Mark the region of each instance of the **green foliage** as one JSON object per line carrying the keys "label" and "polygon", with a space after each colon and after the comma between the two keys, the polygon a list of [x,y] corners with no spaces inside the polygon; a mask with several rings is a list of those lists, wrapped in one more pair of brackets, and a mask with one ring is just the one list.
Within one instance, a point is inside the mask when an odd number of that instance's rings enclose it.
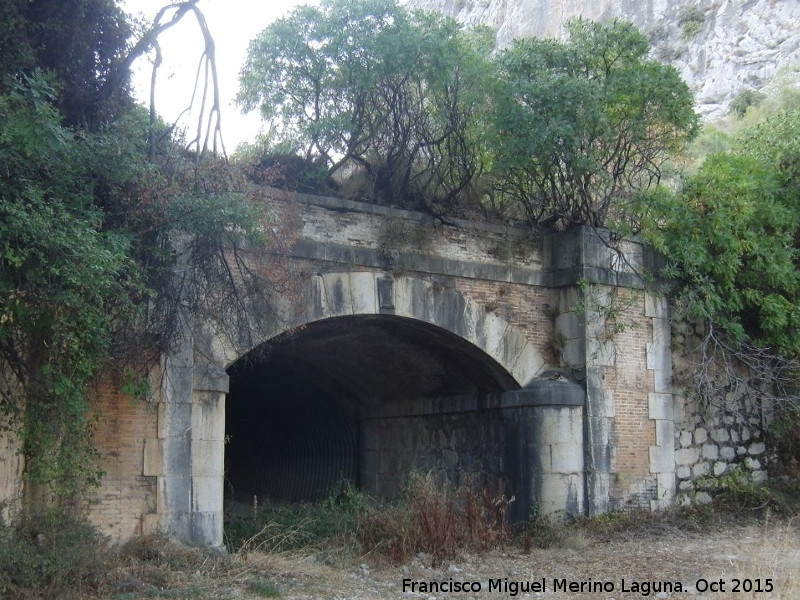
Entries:
{"label": "green foliage", "polygon": [[[132,104],[127,83],[130,75],[126,72],[120,73],[118,67],[127,50],[132,31],[131,24],[115,0],[5,0],[0,11],[0,76],[19,73],[30,75],[37,69],[48,71],[53,77],[52,83],[59,93],[54,100],[55,107],[64,118],[67,126],[81,126],[94,130],[103,123],[116,119],[129,110]],[[5,82],[0,82],[1,93]]]}
{"label": "green foliage", "polygon": [[0,595],[4,598],[28,598],[59,599],[84,597],[87,591],[95,591],[107,575],[106,562],[106,546],[94,530],[64,514],[52,513],[37,521],[27,521],[14,529],[0,522]]}
{"label": "green foliage", "polygon": [[739,118],[742,118],[750,107],[757,107],[765,100],[766,96],[764,93],[749,88],[741,91],[730,103],[729,108],[732,114]]}
{"label": "green foliage", "polygon": [[275,133],[276,143],[298,147],[307,160],[326,165],[328,177],[339,171],[363,170],[371,184],[373,198],[417,208],[448,207],[463,193],[480,170],[479,137],[475,132],[476,116],[483,108],[491,42],[485,30],[466,34],[453,20],[432,14],[409,11],[396,3],[371,0],[326,0],[318,7],[303,6],[270,25],[252,42],[241,74],[239,102],[246,111],[258,108]]}
{"label": "green foliage", "polygon": [[705,13],[699,6],[691,5],[687,5],[681,8],[678,21],[680,29],[680,35],[682,40],[689,40],[695,37],[703,30],[705,19]]}
{"label": "green foliage", "polygon": [[[25,467],[26,496],[38,511],[50,504],[69,506],[87,486],[100,481],[92,443],[92,419],[87,399],[97,375],[113,360],[141,370],[126,377],[125,390],[141,396],[147,392],[143,373],[152,357],[169,346],[178,330],[182,311],[188,310],[220,320],[263,321],[264,314],[247,313],[242,306],[263,292],[263,277],[242,272],[237,252],[246,242],[256,249],[265,242],[263,207],[233,190],[241,187],[238,174],[217,159],[195,160],[167,139],[154,148],[148,144],[150,118],[144,110],[125,101],[125,80],[117,74],[130,31],[114,1],[94,0],[55,3],[43,1],[7,3],[1,8],[18,27],[0,25],[0,46],[9,47],[17,40],[23,45],[0,59],[0,269],[0,423],[15,430],[21,441]],[[28,44],[34,39],[48,40],[48,49]],[[178,261],[191,261],[193,268],[176,271]],[[83,103],[73,111],[70,107],[75,98]]]}
{"label": "green foliage", "polygon": [[689,179],[675,202],[664,202],[665,214],[657,234],[650,239],[672,259],[668,274],[684,283],[681,296],[691,315],[714,322],[737,343],[748,340],[784,356],[798,356],[800,341],[796,335],[800,322],[800,273],[798,269],[798,232],[800,228],[800,208],[797,203],[800,166],[800,145],[797,135],[800,124],[800,112],[780,114],[739,136],[732,153],[711,155],[695,176]]}
{"label": "green foliage", "polygon": [[532,39],[518,40],[498,57],[498,66],[505,88],[496,105],[493,137],[495,174],[498,190],[506,205],[518,206],[528,220],[548,228],[563,229],[575,224],[605,226],[610,220],[623,221],[627,201],[659,184],[661,164],[673,153],[680,151],[697,131],[697,116],[693,111],[691,93],[674,68],[647,59],[648,41],[631,23],[598,24],[580,20],[569,23],[567,41]]}
{"label": "green foliage", "polygon": [[126,233],[102,230],[103,214],[92,202],[94,178],[85,143],[59,124],[59,117],[50,103],[52,92],[41,79],[21,77],[10,93],[0,96],[0,157],[9,175],[0,178],[0,356],[18,384],[4,385],[0,391],[3,411],[23,423],[21,432],[30,478],[40,483],[58,483],[59,491],[71,495],[82,481],[97,479],[90,466],[93,454],[85,441],[88,429],[84,394],[100,360],[109,353],[112,324],[116,318],[136,318],[136,310],[129,298],[137,282],[136,270],[128,257],[129,243]]}
{"label": "green foliage", "polygon": [[225,532],[228,551],[246,553],[254,551],[277,552],[302,549],[318,549],[326,545],[331,546],[354,547],[359,520],[372,502],[353,486],[345,482],[340,492],[332,494],[320,503],[266,504],[258,508],[257,514],[253,517],[235,519],[226,524]]}

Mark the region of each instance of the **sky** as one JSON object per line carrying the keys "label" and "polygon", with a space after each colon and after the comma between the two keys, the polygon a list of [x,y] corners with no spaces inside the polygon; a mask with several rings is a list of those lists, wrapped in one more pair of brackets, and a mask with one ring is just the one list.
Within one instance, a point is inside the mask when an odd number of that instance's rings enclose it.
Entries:
{"label": "sky", "polygon": [[[260,131],[261,122],[257,112],[245,117],[233,102],[238,90],[238,74],[245,58],[249,42],[272,21],[287,14],[296,6],[302,4],[313,4],[315,0],[199,0],[198,6],[204,14],[215,43],[221,100],[221,121],[224,145],[230,156],[241,142],[252,142]],[[194,17],[187,14],[181,22],[166,32],[161,40],[163,63],[159,70],[159,78],[156,87],[156,108],[164,120],[171,123],[176,120],[191,99],[195,76],[203,48],[202,35]],[[134,65],[134,83],[137,99],[148,107],[149,102],[152,55],[138,60]],[[122,7],[130,14],[152,21],[161,7],[172,2],[168,0],[125,0]],[[184,118],[179,125],[196,127],[196,118]]]}

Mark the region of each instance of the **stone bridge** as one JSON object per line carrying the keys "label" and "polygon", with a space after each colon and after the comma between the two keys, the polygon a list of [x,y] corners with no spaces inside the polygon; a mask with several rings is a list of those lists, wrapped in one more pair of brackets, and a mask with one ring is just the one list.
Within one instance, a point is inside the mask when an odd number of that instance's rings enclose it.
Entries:
{"label": "stone bridge", "polygon": [[648,254],[635,241],[611,240],[599,231],[579,228],[559,235],[534,235],[529,229],[458,220],[444,222],[418,213],[336,199],[268,192],[266,201],[293,241],[289,259],[298,284],[293,293],[276,301],[277,316],[256,340],[200,322],[188,323],[183,343],[160,365],[156,398],[145,404],[122,396],[118,383],[110,382],[98,394],[98,446],[106,475],[91,508],[91,520],[116,540],[160,530],[188,543],[214,546],[222,544],[224,507],[228,501],[312,500],[324,497],[345,479],[379,498],[396,495],[410,471],[428,472],[457,484],[467,482],[516,499],[510,506],[512,520],[526,519],[532,507],[540,513],[597,514],[616,508],[669,505],[675,494],[669,323],[665,301],[646,292],[636,272],[648,263]]}

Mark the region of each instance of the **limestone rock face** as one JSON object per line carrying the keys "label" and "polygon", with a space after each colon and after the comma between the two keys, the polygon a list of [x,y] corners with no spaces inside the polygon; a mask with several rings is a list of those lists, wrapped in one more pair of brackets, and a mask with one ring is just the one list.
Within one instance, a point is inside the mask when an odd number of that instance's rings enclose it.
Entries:
{"label": "limestone rock face", "polygon": [[794,0],[588,0],[407,0],[410,6],[438,11],[451,16],[468,25],[487,24],[497,31],[499,46],[506,46],[516,37],[557,37],[563,34],[563,24],[567,19],[579,17],[592,20],[624,19],[632,21],[650,38],[655,58],[674,65],[694,92],[698,111],[709,121],[727,116],[730,101],[745,88],[760,90],[770,85],[776,88],[797,84],[800,79],[800,0]]}

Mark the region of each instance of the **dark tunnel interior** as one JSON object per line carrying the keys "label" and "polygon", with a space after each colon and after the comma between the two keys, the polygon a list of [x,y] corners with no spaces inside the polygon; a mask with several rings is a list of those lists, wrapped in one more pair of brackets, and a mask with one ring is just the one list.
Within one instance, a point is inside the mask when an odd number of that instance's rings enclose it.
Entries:
{"label": "dark tunnel interior", "polygon": [[228,369],[231,379],[226,408],[226,497],[249,503],[254,496],[275,501],[311,501],[325,498],[343,479],[359,484],[359,416],[370,404],[500,391],[519,387],[507,371],[481,350],[455,334],[420,321],[388,315],[340,316],[315,322],[268,342],[268,346],[244,356]]}

